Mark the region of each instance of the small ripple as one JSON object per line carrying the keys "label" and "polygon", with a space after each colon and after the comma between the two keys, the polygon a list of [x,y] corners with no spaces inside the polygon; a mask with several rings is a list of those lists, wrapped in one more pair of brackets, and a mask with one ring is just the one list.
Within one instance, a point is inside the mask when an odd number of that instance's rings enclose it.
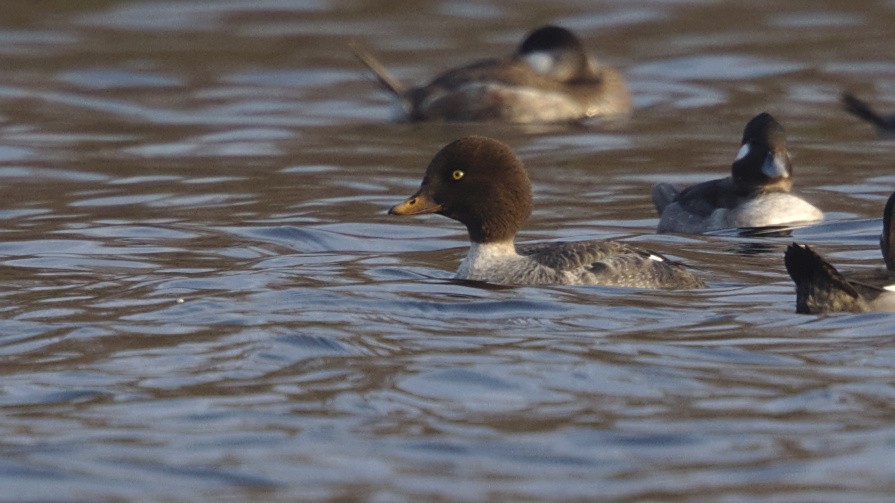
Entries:
{"label": "small ripple", "polygon": [[293,333],[279,336],[268,342],[264,342],[255,352],[258,358],[290,365],[310,358],[346,356],[356,352],[338,340],[340,336],[336,334],[329,334],[325,335],[305,333]]}
{"label": "small ripple", "polygon": [[840,12],[817,10],[819,11],[809,11],[790,13],[778,15],[773,18],[769,24],[773,26],[784,28],[816,28],[821,29],[834,27],[855,26],[864,24],[864,17],[854,14],[847,14]]}
{"label": "small ripple", "polygon": [[155,194],[134,194],[89,198],[71,202],[68,206],[75,207],[97,207],[120,206],[140,204],[156,201],[167,198],[172,197],[172,193],[157,193]]}
{"label": "small ripple", "polygon": [[46,57],[54,52],[63,50],[67,46],[75,45],[80,39],[74,34],[59,30],[46,31],[33,29],[23,30],[4,29],[0,31],[0,53],[9,55],[20,56],[33,55],[37,57]]}
{"label": "small ripple", "polygon": [[186,465],[166,464],[143,460],[139,461],[124,459],[116,460],[116,465],[123,469],[137,470],[141,473],[156,473],[171,476],[177,479],[189,480],[191,484],[210,484],[215,486],[223,484],[229,487],[275,487],[281,484],[260,475],[253,475],[239,472],[234,469],[227,469],[219,467],[205,468]]}
{"label": "small ripple", "polygon": [[50,270],[59,270],[82,271],[119,268],[124,269],[141,269],[146,270],[158,268],[155,263],[134,260],[112,259],[99,259],[74,256],[55,255],[51,256],[5,260],[3,264],[8,266]]}
{"label": "small ripple", "polygon": [[568,308],[559,303],[552,303],[521,300],[491,301],[492,300],[471,302],[465,301],[452,302],[448,303],[443,300],[438,302],[415,301],[406,301],[395,304],[389,304],[394,308],[399,308],[405,311],[425,313],[463,314],[465,319],[481,317],[491,320],[498,316],[503,317],[530,316],[534,313],[557,312],[568,312]]}
{"label": "small ripple", "polygon": [[112,398],[112,393],[98,390],[47,390],[42,386],[26,386],[20,385],[11,390],[9,388],[0,398],[0,406],[7,407],[34,405],[82,404]]}
{"label": "small ripple", "polygon": [[81,69],[64,72],[60,75],[59,80],[87,89],[97,90],[170,87],[183,85],[183,79],[170,75],[154,74],[143,69],[136,71],[127,70],[119,68],[97,68],[93,69]]}
{"label": "small ripple", "polygon": [[713,54],[711,55],[681,57],[641,64],[634,68],[631,74],[636,77],[651,76],[661,76],[665,79],[680,80],[703,80],[707,81],[748,80],[756,79],[794,72],[805,68],[804,64],[780,61],[738,54]]}
{"label": "small ripple", "polygon": [[69,170],[15,166],[10,167],[0,167],[0,178],[24,178],[38,180],[43,179],[86,182],[103,182],[109,180],[109,177],[101,174],[84,172],[73,170]]}
{"label": "small ripple", "polygon": [[109,185],[122,185],[145,184],[153,184],[163,182],[174,182],[182,180],[184,177],[172,175],[141,175],[139,176],[135,176],[119,178],[108,182]]}
{"label": "small ripple", "polygon": [[351,82],[357,79],[357,72],[349,70],[321,69],[308,68],[296,70],[275,70],[259,71],[255,69],[245,72],[232,74],[224,78],[225,82],[242,85],[265,86],[276,88],[311,88],[331,86],[346,82]]}
{"label": "small ripple", "polygon": [[14,355],[26,353],[38,350],[56,342],[56,338],[47,336],[56,330],[45,323],[30,321],[24,321],[20,319],[0,319],[0,345],[3,349],[1,353],[7,357]]}

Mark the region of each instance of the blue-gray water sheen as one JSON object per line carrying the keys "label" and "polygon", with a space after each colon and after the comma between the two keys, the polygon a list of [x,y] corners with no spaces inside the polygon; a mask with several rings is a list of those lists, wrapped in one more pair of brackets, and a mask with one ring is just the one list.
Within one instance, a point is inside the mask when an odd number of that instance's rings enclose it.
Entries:
{"label": "blue-gray water sheen", "polygon": [[[895,144],[842,110],[837,95],[847,88],[885,111],[895,112],[894,2],[561,1],[483,2],[305,1],[94,1],[79,2],[6,2],[0,16],[0,499],[38,501],[334,500],[401,501],[889,501],[895,489],[895,316],[883,313],[796,316],[794,288],[783,267],[783,249],[792,241],[809,243],[843,269],[878,267],[882,207],[895,186]],[[689,264],[711,285],[707,290],[658,292],[606,287],[498,287],[450,280],[467,244],[460,224],[439,216],[393,217],[386,210],[414,192],[431,155],[448,141],[475,132],[508,142],[528,164],[537,205],[519,240],[615,238],[634,242]],[[527,31],[548,22],[572,28],[600,61],[623,70],[634,96],[634,115],[620,123],[533,127],[394,123],[394,107],[346,47],[353,40],[374,52],[405,83],[422,83],[447,67],[511,52]],[[736,153],[744,123],[762,111],[772,112],[787,130],[797,192],[827,212],[827,222],[781,234],[658,235],[649,192],[654,182],[691,183],[725,175]]]}

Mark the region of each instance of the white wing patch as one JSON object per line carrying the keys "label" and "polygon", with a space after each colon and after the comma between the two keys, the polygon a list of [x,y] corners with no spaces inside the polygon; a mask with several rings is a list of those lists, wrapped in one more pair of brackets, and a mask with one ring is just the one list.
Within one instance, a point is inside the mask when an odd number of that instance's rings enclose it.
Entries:
{"label": "white wing patch", "polygon": [[649,260],[651,260],[659,262],[663,262],[666,260],[662,257],[654,254],[650,254],[648,257]]}
{"label": "white wing patch", "polygon": [[895,284],[891,284],[891,285],[884,286],[883,289],[889,291],[895,291]]}
{"label": "white wing patch", "polygon": [[743,144],[737,154],[734,162],[739,161],[748,155],[750,151],[750,148],[748,143],[744,144]]}

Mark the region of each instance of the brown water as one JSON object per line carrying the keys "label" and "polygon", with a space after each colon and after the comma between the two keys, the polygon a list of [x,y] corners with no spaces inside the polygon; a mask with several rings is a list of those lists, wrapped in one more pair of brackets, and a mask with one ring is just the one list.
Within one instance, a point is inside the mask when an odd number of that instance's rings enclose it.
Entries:
{"label": "brown water", "polygon": [[[889,314],[796,316],[792,285],[782,266],[783,248],[793,240],[811,243],[842,267],[877,267],[881,206],[895,187],[895,146],[840,110],[836,95],[847,87],[886,110],[895,111],[895,64],[891,57],[895,2],[725,1],[372,2],[201,1],[197,2],[5,2],[0,14],[0,274],[0,383],[0,499],[7,500],[446,500],[889,501],[895,488],[895,317]],[[485,288],[449,281],[467,242],[459,225],[442,217],[394,218],[384,211],[414,190],[431,155],[446,142],[471,132],[508,141],[529,165],[538,207],[520,239],[624,238],[679,258],[700,269],[712,288],[696,292],[653,292],[601,287]],[[633,119],[621,125],[535,128],[392,123],[389,100],[366,77],[344,44],[360,39],[406,82],[421,82],[448,66],[510,51],[526,31],[549,21],[576,30],[601,60],[624,70],[636,99]],[[828,212],[828,222],[783,236],[657,236],[648,190],[655,181],[694,182],[726,172],[747,119],[766,109],[787,127],[799,192]]]}

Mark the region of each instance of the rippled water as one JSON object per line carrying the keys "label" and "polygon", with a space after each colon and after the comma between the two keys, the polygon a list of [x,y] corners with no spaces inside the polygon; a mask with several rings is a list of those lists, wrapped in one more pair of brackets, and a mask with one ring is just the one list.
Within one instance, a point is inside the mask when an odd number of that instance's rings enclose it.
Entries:
{"label": "rippled water", "polygon": [[[0,14],[0,274],[0,383],[0,488],[8,500],[491,500],[888,501],[895,488],[895,318],[885,313],[796,316],[793,287],[782,266],[783,248],[793,240],[810,243],[842,267],[877,267],[881,206],[895,187],[893,144],[839,109],[837,95],[848,88],[887,111],[895,111],[895,66],[890,55],[895,3],[678,1],[444,2],[431,3],[314,1],[96,2],[8,2]],[[520,239],[618,238],[640,243],[690,263],[712,284],[704,291],[658,292],[602,287],[501,288],[450,281],[467,241],[459,225],[441,217],[393,218],[384,211],[414,190],[431,155],[446,142],[474,132],[508,141],[526,161],[535,185],[536,211]],[[569,128],[392,123],[389,100],[367,78],[344,44],[353,39],[372,49],[403,80],[420,83],[446,67],[510,51],[526,31],[549,21],[575,29],[602,61],[624,70],[635,97],[636,112],[626,124]],[[658,236],[648,190],[655,181],[693,182],[719,176],[729,168],[745,121],[767,109],[787,127],[799,192],[828,212],[829,221],[782,236]]]}

